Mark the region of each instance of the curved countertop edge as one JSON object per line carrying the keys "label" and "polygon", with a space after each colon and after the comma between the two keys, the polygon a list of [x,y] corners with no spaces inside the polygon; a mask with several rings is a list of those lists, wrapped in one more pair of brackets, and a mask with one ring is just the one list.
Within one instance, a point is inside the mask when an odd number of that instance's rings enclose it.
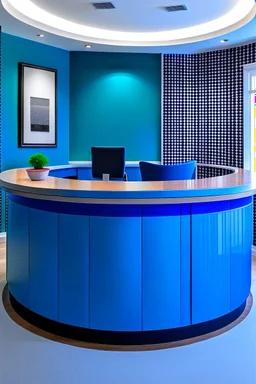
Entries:
{"label": "curved countertop edge", "polygon": [[248,193],[247,196],[256,194],[256,189],[252,188],[251,184],[248,184],[224,188],[202,189],[175,190],[139,191],[102,191],[78,190],[42,188],[25,186],[4,182],[0,179],[0,185],[4,190],[8,190],[8,192],[15,194],[16,192],[25,193],[29,193],[38,197],[40,195],[60,197],[66,198],[67,202],[69,198],[94,199],[106,199],[109,201],[113,199],[118,200],[125,199],[125,201],[139,199],[143,202],[149,199],[155,199],[162,200],[165,204],[167,199],[179,199],[190,198],[194,201],[203,197],[208,201],[212,201],[212,197],[217,197],[226,196],[226,200],[229,195],[236,195],[237,199],[241,193]]}
{"label": "curved countertop edge", "polygon": [[[31,182],[26,173],[26,168],[10,170],[4,172],[0,174],[0,186],[5,190],[10,193],[33,198],[58,201],[68,201],[89,203],[130,204],[167,204],[215,201],[231,199],[237,199],[241,197],[251,196],[256,193],[256,183],[251,181],[250,172],[241,169],[230,167],[224,167],[231,170],[235,169],[236,173],[204,179],[181,181],[157,182],[110,182],[62,179],[50,176],[45,181],[35,182]],[[49,169],[54,169],[73,168],[69,166],[54,166]],[[196,183],[200,185],[197,188]]]}
{"label": "curved countertop edge", "polygon": [[84,204],[101,204],[124,205],[136,205],[143,204],[154,205],[169,204],[179,204],[207,202],[215,202],[229,200],[233,200],[251,196],[253,196],[255,192],[250,191],[227,195],[223,194],[218,196],[204,196],[176,198],[165,198],[131,199],[127,199],[117,198],[119,199],[100,198],[66,197],[61,195],[57,196],[43,194],[43,195],[35,193],[30,193],[19,191],[15,191],[4,188],[6,192],[19,196],[27,198],[60,202],[64,202]]}

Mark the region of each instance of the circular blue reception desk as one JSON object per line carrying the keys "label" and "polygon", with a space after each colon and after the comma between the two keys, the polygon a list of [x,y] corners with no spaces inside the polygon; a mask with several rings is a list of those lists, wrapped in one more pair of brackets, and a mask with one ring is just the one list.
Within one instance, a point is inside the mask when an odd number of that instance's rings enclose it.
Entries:
{"label": "circular blue reception desk", "polygon": [[7,267],[8,288],[12,305],[19,314],[33,324],[53,333],[75,339],[105,344],[124,345],[149,344],[175,341],[200,335],[221,328],[236,319],[243,311],[250,291],[251,277],[252,211],[252,195],[256,192],[248,172],[237,168],[231,175],[186,181],[160,182],[110,182],[67,179],[67,172],[72,179],[76,172],[74,166],[64,167],[55,167],[45,181],[30,181],[24,169],[5,171],[0,176],[0,184],[8,194]]}

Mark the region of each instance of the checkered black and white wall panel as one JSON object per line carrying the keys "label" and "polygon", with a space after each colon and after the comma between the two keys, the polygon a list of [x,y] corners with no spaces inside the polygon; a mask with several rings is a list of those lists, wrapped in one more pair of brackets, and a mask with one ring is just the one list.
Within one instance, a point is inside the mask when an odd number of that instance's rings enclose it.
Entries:
{"label": "checkered black and white wall panel", "polygon": [[[162,70],[163,82],[163,160],[165,164],[170,164],[193,159],[201,163],[243,167],[243,65],[256,62],[256,43],[234,48],[191,55],[163,55],[163,66]],[[254,197],[254,244],[256,244],[256,201]],[[199,177],[209,177],[212,171],[199,169]]]}
{"label": "checkered black and white wall panel", "polygon": [[197,168],[197,178],[199,179],[203,178],[207,178],[221,176],[233,173],[231,170],[223,168],[216,168],[208,166],[202,166],[198,165]]}
{"label": "checkered black and white wall panel", "polygon": [[[198,100],[199,98],[198,111],[199,116],[198,121],[198,145],[199,149],[198,154],[198,161],[210,164],[226,164],[226,149],[228,125],[227,110],[227,103],[228,93],[226,92],[226,88],[228,81],[227,68],[228,64],[224,57],[223,50],[215,53],[213,52],[198,55]],[[223,63],[219,68],[217,64],[219,62]],[[222,105],[222,110],[220,114],[220,105]]]}
{"label": "checkered black and white wall panel", "polygon": [[198,121],[198,99],[197,86],[198,80],[197,63],[197,57],[192,55],[163,55],[163,66],[164,70],[163,75],[163,150],[163,162],[166,164],[175,163],[192,159],[197,157],[197,138],[196,134]]}

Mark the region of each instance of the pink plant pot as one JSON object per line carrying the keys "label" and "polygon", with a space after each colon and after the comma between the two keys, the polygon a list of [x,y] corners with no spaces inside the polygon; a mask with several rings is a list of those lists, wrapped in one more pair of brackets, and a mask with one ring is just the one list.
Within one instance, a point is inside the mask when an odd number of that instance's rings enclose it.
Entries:
{"label": "pink plant pot", "polygon": [[48,176],[49,172],[50,169],[48,168],[37,169],[33,169],[31,168],[26,170],[29,177],[32,181],[39,181],[43,180]]}

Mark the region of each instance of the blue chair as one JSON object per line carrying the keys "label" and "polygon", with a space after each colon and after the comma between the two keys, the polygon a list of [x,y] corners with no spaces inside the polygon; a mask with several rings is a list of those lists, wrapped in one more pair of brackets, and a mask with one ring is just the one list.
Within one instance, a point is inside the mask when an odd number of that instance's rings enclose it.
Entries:
{"label": "blue chair", "polygon": [[196,175],[196,160],[186,162],[172,165],[161,165],[142,161],[139,163],[142,181],[157,181],[180,180],[186,180],[195,179]]}

